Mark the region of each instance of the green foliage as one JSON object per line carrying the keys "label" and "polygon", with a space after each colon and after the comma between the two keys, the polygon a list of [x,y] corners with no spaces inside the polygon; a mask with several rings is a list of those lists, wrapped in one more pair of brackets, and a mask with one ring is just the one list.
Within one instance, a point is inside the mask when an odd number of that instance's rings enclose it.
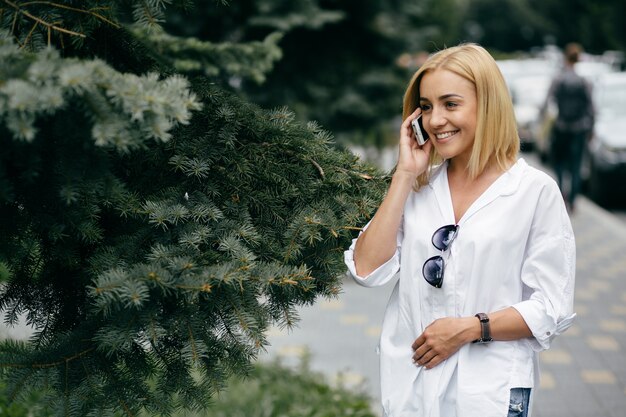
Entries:
{"label": "green foliage", "polygon": [[[340,142],[361,141],[371,137],[370,142],[382,144],[390,119],[401,113],[401,98],[410,73],[394,64],[403,51],[429,48],[434,35],[443,38],[446,34],[438,31],[438,23],[443,20],[430,14],[430,6],[438,2],[426,0],[417,3],[382,0],[319,1],[315,0],[272,0],[258,1],[244,0],[233,4],[227,9],[202,8],[190,14],[172,10],[164,26],[168,32],[212,42],[247,42],[260,41],[276,33],[281,33],[282,60],[276,62],[262,85],[244,78],[242,84],[234,83],[234,88],[252,101],[269,108],[286,105],[295,112],[299,120],[316,120],[335,134]],[[455,13],[447,13],[448,18]]]}
{"label": "green foliage", "polygon": [[546,31],[550,29],[550,22],[535,9],[529,6],[528,1],[506,0],[495,1],[491,0],[477,0],[470,3],[466,16],[469,23],[467,29],[468,39],[488,45],[490,48],[500,51],[509,51],[524,50],[532,46],[542,45]]}
{"label": "green foliage", "polygon": [[233,79],[233,77],[249,79],[259,84],[263,83],[266,78],[266,74],[272,70],[275,62],[282,58],[282,50],[277,46],[282,36],[279,32],[270,33],[263,41],[255,41],[243,44],[239,43],[225,42],[217,44],[211,42],[201,41],[195,38],[186,38],[176,37],[168,34],[161,29],[153,30],[148,30],[140,26],[134,27],[134,33],[146,43],[171,59],[171,65],[179,72],[189,74],[203,74],[210,77],[228,78]]}
{"label": "green foliage", "polygon": [[[121,74],[100,60],[82,61],[75,59],[62,59],[54,49],[48,49],[36,54],[22,54],[5,33],[0,32],[0,61],[4,63],[0,68],[3,82],[0,86],[0,122],[5,124],[14,137],[30,142],[36,137],[35,119],[45,114],[52,114],[66,106],[68,102],[79,102],[85,115],[92,120],[91,135],[97,146],[110,146],[120,151],[126,151],[143,146],[147,139],[166,141],[171,137],[170,131],[178,124],[188,124],[191,117],[191,111],[202,108],[189,90],[187,80],[179,76],[173,76],[161,81],[155,72],[141,77],[134,74]],[[65,190],[67,200],[73,200],[72,190]]]}
{"label": "green foliage", "polygon": [[311,371],[305,366],[297,370],[286,368],[277,363],[257,365],[247,380],[233,379],[229,382],[228,387],[216,400],[208,411],[184,415],[187,417],[332,417],[336,416],[355,417],[375,417],[370,407],[370,399],[365,394],[342,387],[330,387],[322,376]]}
{"label": "green foliage", "polygon": [[307,0],[303,1],[290,2],[276,1],[264,1],[258,2],[257,10],[261,13],[250,17],[249,22],[251,26],[265,27],[282,32],[287,32],[299,28],[305,28],[314,30],[318,30],[327,25],[331,25],[346,19],[346,13],[340,10],[326,10],[314,1]]}
{"label": "green foliage", "polygon": [[626,30],[623,23],[626,12],[626,3],[622,0],[599,0],[595,1],[573,0],[567,3],[559,0],[476,0],[467,3],[467,10],[464,14],[464,38],[471,41],[479,42],[489,48],[505,52],[528,50],[533,47],[542,46],[547,42],[563,46],[569,42],[580,42],[589,52],[602,53],[607,50],[617,50],[626,51]]}
{"label": "green foliage", "polygon": [[189,7],[191,0],[86,0],[78,2],[69,0],[61,0],[56,2],[20,0],[1,0],[0,5],[0,27],[10,31],[21,48],[32,50],[38,50],[45,46],[72,44],[80,47],[96,29],[102,26],[121,27],[120,20],[130,20],[148,27],[158,27],[164,20],[166,7],[174,5],[184,9]]}
{"label": "green foliage", "polygon": [[[232,377],[227,381],[225,389],[213,399],[209,408],[205,410],[183,411],[175,412],[172,417],[332,417],[336,416],[357,417],[375,417],[370,407],[371,399],[359,388],[348,388],[341,385],[331,386],[322,375],[309,370],[307,363],[304,361],[297,369],[284,367],[280,362],[258,363],[246,378]],[[0,417],[46,417],[51,415],[43,410],[41,405],[42,395],[37,391],[20,403],[10,402],[0,394]],[[148,417],[147,412],[141,412],[138,417]],[[115,416],[120,417],[124,414],[118,412]]]}
{"label": "green foliage", "polygon": [[[231,374],[246,374],[266,342],[264,334],[269,325],[290,326],[297,320],[296,307],[339,293],[343,251],[361,223],[371,216],[385,187],[385,180],[371,167],[362,166],[354,155],[334,149],[330,135],[314,123],[299,123],[288,109],[263,110],[223,90],[210,79],[199,77],[188,83],[159,54],[158,46],[141,43],[128,31],[97,27],[81,48],[70,49],[77,57],[62,57],[50,48],[35,54],[16,48],[5,36],[1,45],[0,88],[0,257],[12,273],[0,294],[0,308],[11,325],[23,315],[36,332],[29,342],[6,341],[0,345],[0,360],[8,397],[20,404],[34,392],[40,393],[42,407],[53,415],[78,416],[146,413],[168,415],[180,408],[199,409],[206,407]],[[115,49],[105,46],[115,40]]]}
{"label": "green foliage", "polygon": [[569,42],[579,42],[589,51],[595,53],[601,53],[607,50],[619,50],[626,53],[626,27],[623,22],[626,15],[626,3],[622,0],[597,0],[593,1],[575,0],[570,1],[566,8],[562,1],[554,0],[527,0],[528,7],[535,11],[550,23],[549,28],[544,32],[544,36],[550,36],[558,45],[562,46]]}

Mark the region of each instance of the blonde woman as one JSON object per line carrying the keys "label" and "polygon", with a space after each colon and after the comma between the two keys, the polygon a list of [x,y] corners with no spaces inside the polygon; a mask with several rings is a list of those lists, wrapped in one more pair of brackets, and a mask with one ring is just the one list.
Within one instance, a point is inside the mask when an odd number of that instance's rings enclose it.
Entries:
{"label": "blonde woman", "polygon": [[[398,162],[387,194],[372,220],[345,253],[346,264],[357,283],[369,287],[381,286],[400,274],[385,313],[380,343],[381,397],[385,417],[489,417],[528,416],[534,389],[538,386],[537,352],[549,348],[553,338],[571,326],[575,267],[575,249],[573,231],[558,187],[553,180],[518,157],[519,141],[511,100],[505,82],[493,58],[479,45],[465,44],[433,54],[414,75],[405,93]],[[410,123],[419,115],[429,139],[422,147],[417,143]]]}

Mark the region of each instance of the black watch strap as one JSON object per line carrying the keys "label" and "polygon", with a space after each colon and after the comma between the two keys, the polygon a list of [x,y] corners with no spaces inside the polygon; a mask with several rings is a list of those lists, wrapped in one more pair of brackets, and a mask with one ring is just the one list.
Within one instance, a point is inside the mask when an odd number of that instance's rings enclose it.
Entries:
{"label": "black watch strap", "polygon": [[479,319],[481,326],[481,338],[473,341],[473,343],[487,343],[493,341],[490,330],[489,317],[484,313],[478,313],[474,316]]}

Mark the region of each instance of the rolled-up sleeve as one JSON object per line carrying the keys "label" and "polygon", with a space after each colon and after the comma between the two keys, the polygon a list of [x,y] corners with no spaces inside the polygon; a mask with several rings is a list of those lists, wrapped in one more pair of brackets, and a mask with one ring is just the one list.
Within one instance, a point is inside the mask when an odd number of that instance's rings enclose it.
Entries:
{"label": "rolled-up sleeve", "polygon": [[[549,348],[553,339],[571,326],[574,318],[573,307],[575,275],[575,240],[569,219],[565,213],[552,207],[538,207],[537,221],[533,226],[526,250],[525,260],[521,271],[524,288],[524,300],[512,306],[522,315],[533,335],[529,340],[533,350],[538,351]],[[551,201],[559,207],[563,204],[551,195],[542,202],[549,205]]]}
{"label": "rolled-up sleeve", "polygon": [[[344,252],[344,260],[349,273],[358,284],[367,287],[382,286],[392,280],[400,268],[400,260],[401,244],[403,236],[403,231],[401,225],[397,238],[397,246],[395,252],[391,258],[372,272],[367,277],[362,277],[357,274],[354,258],[354,251],[358,238],[353,239],[349,249]],[[365,231],[369,225],[369,223],[362,229]],[[363,233],[361,232],[359,236]]]}

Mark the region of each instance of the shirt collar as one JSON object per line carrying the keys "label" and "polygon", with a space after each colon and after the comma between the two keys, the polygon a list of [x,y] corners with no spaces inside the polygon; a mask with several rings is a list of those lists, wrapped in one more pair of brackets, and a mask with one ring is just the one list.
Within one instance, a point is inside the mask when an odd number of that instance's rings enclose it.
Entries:
{"label": "shirt collar", "polygon": [[[521,158],[505,172],[492,184],[489,187],[468,209],[458,223],[462,223],[482,208],[489,204],[496,199],[500,197],[514,194],[518,190],[524,172],[528,166],[525,159]],[[442,214],[444,218],[454,224],[454,214],[451,197],[449,189],[447,173],[447,160],[440,165],[434,167],[429,184],[434,193]]]}

